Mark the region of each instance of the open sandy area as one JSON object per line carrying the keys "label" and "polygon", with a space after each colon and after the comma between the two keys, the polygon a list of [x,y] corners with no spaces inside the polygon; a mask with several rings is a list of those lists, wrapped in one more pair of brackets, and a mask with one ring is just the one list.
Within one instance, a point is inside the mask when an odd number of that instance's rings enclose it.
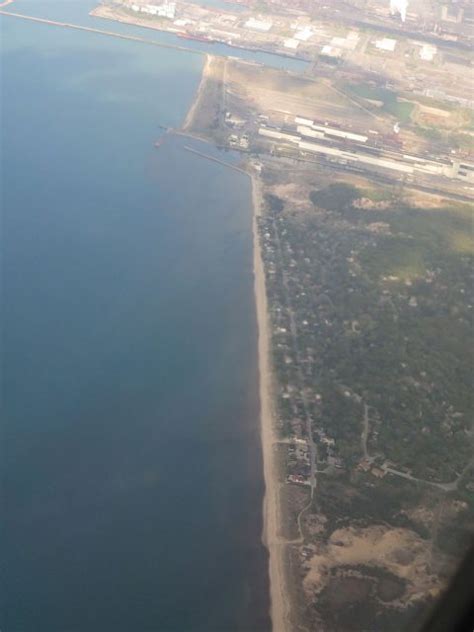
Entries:
{"label": "open sandy area", "polygon": [[213,70],[215,66],[215,60],[213,56],[206,54],[205,62],[203,67],[201,79],[191,106],[187,113],[187,114],[182,126],[182,131],[185,132],[190,131],[193,127],[195,123],[196,115],[202,103],[203,95],[206,85],[213,74]]}
{"label": "open sandy area", "polygon": [[374,566],[385,570],[406,581],[406,587],[403,593],[403,604],[406,605],[411,601],[430,594],[436,596],[442,587],[438,575],[432,572],[431,545],[429,541],[424,540],[411,530],[380,525],[374,525],[366,528],[348,527],[334,531],[323,549],[319,551],[309,560],[307,573],[303,583],[307,594],[317,593],[324,587],[336,568],[346,569],[349,567]]}

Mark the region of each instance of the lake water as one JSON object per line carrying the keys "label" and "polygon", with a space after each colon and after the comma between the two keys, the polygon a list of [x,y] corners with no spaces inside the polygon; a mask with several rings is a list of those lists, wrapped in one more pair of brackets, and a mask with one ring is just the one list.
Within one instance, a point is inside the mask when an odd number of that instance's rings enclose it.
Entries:
{"label": "lake water", "polygon": [[188,140],[169,136],[158,150],[152,144],[161,132],[157,125],[177,126],[183,119],[199,81],[202,61],[199,56],[1,17],[2,51],[2,356],[2,602],[0,629],[6,632],[268,631],[267,553],[261,543],[263,482],[259,434],[255,311],[253,296],[250,188],[247,177],[185,151]]}
{"label": "lake water", "polygon": [[[184,40],[173,34],[159,31],[153,29],[126,24],[96,17],[89,16],[89,12],[99,4],[99,0],[14,0],[14,3],[6,7],[5,10],[12,12],[82,25],[100,29],[142,37],[146,39],[166,44],[182,46],[192,51],[207,52],[218,55],[235,57],[273,67],[280,68],[299,73],[303,73],[309,66],[308,62],[301,60],[268,53],[247,50],[216,43],[212,44],[189,40]],[[200,4],[222,8],[228,11],[237,11],[232,6],[228,6],[224,0],[200,0]],[[239,13],[242,8],[237,4]]]}

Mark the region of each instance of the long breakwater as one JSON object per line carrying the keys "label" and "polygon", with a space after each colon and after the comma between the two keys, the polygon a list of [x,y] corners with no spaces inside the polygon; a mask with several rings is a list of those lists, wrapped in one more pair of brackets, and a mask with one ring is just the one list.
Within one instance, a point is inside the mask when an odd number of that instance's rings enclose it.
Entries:
{"label": "long breakwater", "polygon": [[185,150],[208,160],[216,163],[248,176],[250,174],[245,170],[237,166],[204,153],[193,148],[189,146],[184,146]]}
{"label": "long breakwater", "polygon": [[138,36],[128,35],[102,29],[74,24],[73,23],[63,22],[6,11],[0,9],[0,14],[3,15],[16,18],[54,26],[84,31],[117,38],[124,40],[128,40],[151,45],[163,48],[171,49],[201,55],[206,55],[205,51],[193,49],[173,44],[168,44],[145,38]]}

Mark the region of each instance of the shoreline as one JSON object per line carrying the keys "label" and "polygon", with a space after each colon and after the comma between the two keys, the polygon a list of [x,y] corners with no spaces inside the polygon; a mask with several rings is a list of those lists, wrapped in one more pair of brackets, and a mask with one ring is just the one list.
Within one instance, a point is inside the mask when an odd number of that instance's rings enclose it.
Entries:
{"label": "shoreline", "polygon": [[285,547],[279,536],[281,521],[281,513],[278,472],[274,451],[276,441],[272,397],[272,375],[270,361],[270,340],[264,268],[258,231],[258,218],[261,213],[262,198],[260,183],[257,176],[249,173],[252,190],[253,217],[252,221],[253,233],[254,290],[257,320],[258,340],[259,389],[260,409],[260,431],[262,451],[265,489],[263,501],[263,524],[262,541],[268,551],[269,561],[270,616],[273,632],[285,632],[289,630],[289,613],[288,600],[285,594],[285,562],[284,557]]}
{"label": "shoreline", "polygon": [[204,90],[209,77],[213,61],[213,57],[210,53],[205,53],[205,62],[202,69],[200,81],[196,91],[191,105],[187,113],[180,130],[183,133],[188,133],[193,126],[197,110],[201,102]]}
{"label": "shoreline", "polygon": [[[105,19],[152,30],[156,32],[172,35],[179,37],[188,31],[182,30],[166,28],[166,25],[154,24],[150,24],[146,19],[135,16],[124,16],[109,9],[103,5],[100,4],[89,12],[89,16],[98,18]],[[231,43],[224,39],[212,39],[207,44],[216,44],[229,47],[231,49],[242,50],[254,53],[261,53],[267,55],[273,55],[285,59],[289,59],[307,64],[310,64],[310,59],[283,51],[277,51],[256,46],[248,45],[239,45],[235,43]],[[214,55],[220,57],[227,58],[229,55],[223,53]],[[204,54],[204,52],[198,49],[189,49],[198,51]],[[192,40],[194,34],[190,33]]]}
{"label": "shoreline", "polygon": [[[253,261],[254,283],[254,298],[256,311],[259,394],[259,432],[262,454],[264,488],[262,518],[262,529],[261,540],[268,553],[268,574],[271,628],[272,632],[290,632],[290,602],[287,591],[287,580],[285,555],[286,545],[284,538],[280,536],[281,518],[280,487],[278,465],[275,457],[274,448],[278,441],[274,425],[274,412],[272,400],[273,389],[270,356],[270,340],[264,266],[261,251],[258,229],[258,218],[261,214],[262,199],[261,188],[258,176],[248,171],[185,147],[186,150],[191,151],[205,159],[216,160],[225,166],[249,176],[251,184]],[[195,135],[181,131],[177,134],[194,138],[200,141],[204,140]]]}
{"label": "shoreline", "polygon": [[[257,331],[257,344],[259,411],[259,431],[262,454],[264,489],[262,504],[262,528],[261,541],[268,552],[269,612],[273,632],[289,632],[291,628],[290,623],[290,600],[288,596],[285,554],[287,547],[285,539],[280,536],[282,521],[282,511],[280,501],[280,490],[279,473],[275,450],[278,440],[274,423],[274,416],[272,372],[270,355],[271,333],[267,301],[264,265],[258,229],[258,219],[261,215],[263,202],[262,185],[258,175],[248,168],[241,169],[231,165],[226,165],[244,173],[249,177],[251,186],[253,261],[254,285],[254,295]],[[208,138],[203,138],[193,130],[198,112],[201,107],[207,85],[212,76],[214,55],[207,53],[200,82],[181,128],[177,133],[215,144]],[[201,154],[204,159],[209,157]]]}

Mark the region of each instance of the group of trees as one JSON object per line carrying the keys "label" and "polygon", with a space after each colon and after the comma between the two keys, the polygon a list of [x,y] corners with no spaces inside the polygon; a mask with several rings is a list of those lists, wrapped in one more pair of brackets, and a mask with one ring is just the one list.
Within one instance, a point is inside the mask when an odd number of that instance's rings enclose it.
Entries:
{"label": "group of trees", "polygon": [[[368,212],[354,207],[353,202],[361,195],[355,187],[341,183],[310,193],[316,213],[303,215],[289,209],[275,196],[266,196],[268,213],[262,222],[262,230],[269,234],[270,258],[275,272],[266,278],[273,316],[281,323],[288,309],[292,309],[297,320],[299,354],[304,360],[305,387],[321,394],[321,403],[314,406],[315,419],[337,442],[341,455],[352,461],[360,457],[361,406],[342,394],[344,386],[357,394],[376,411],[371,429],[370,444],[386,457],[412,470],[414,474],[444,481],[452,479],[470,456],[472,448],[468,434],[472,400],[470,381],[472,358],[464,343],[472,334],[472,259],[466,248],[457,248],[462,231],[468,231],[468,225],[456,215],[465,211],[456,207],[434,211],[393,206],[390,210]],[[295,367],[285,361],[292,348],[283,347],[281,337],[275,350],[276,370],[282,386],[293,378]],[[381,221],[390,228],[380,233],[374,232],[370,226]],[[457,242],[446,228],[446,223],[456,233]],[[286,279],[286,291],[282,291],[283,273]],[[281,246],[280,251],[275,248],[277,235]],[[405,252],[409,243],[410,258]]]}

